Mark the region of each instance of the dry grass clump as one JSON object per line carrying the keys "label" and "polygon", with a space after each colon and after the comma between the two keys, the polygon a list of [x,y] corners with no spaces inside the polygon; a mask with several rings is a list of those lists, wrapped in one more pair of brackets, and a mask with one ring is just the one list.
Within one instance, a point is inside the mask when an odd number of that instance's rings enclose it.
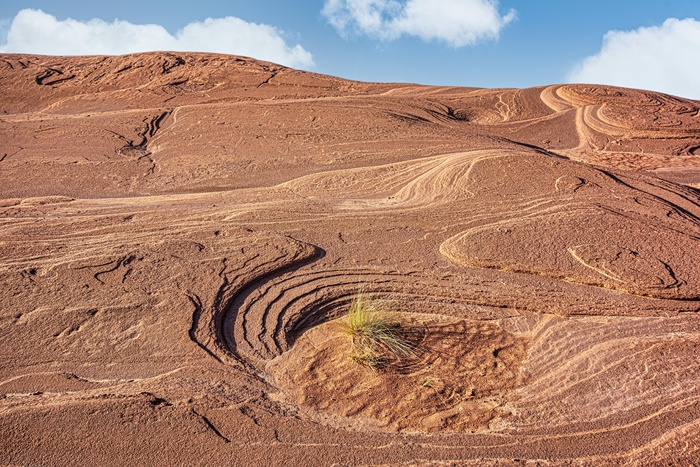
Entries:
{"label": "dry grass clump", "polygon": [[347,319],[341,323],[341,331],[351,337],[353,350],[350,359],[357,363],[365,365],[374,370],[391,360],[399,360],[415,356],[414,347],[411,342],[402,335],[400,325],[390,322],[386,314],[391,309],[388,301],[375,300],[363,293],[358,293],[351,303]]}

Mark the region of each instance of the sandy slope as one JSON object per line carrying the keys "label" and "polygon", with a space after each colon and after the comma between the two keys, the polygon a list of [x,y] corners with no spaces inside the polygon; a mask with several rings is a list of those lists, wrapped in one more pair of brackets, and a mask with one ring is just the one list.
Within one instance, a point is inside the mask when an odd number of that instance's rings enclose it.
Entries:
{"label": "sandy slope", "polygon": [[[216,55],[156,53],[118,57],[0,56],[0,427],[0,464],[368,465],[513,465],[533,459],[549,465],[626,463],[686,465],[700,460],[700,318],[700,148],[700,103],[654,93],[609,87],[574,85],[498,90],[361,83],[296,71],[250,59]],[[347,343],[333,326],[359,288],[392,301],[399,319],[415,327],[421,355],[409,365],[373,373],[347,361]]]}

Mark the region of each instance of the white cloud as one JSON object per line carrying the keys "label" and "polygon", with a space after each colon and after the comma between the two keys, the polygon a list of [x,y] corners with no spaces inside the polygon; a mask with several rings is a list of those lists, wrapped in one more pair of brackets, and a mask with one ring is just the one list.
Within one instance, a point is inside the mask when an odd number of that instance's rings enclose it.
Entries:
{"label": "white cloud", "polygon": [[444,42],[456,48],[473,44],[482,39],[498,39],[501,29],[515,19],[516,12],[512,10],[502,16],[498,11],[498,2],[493,0],[327,0],[322,13],[341,35],[345,35],[349,32],[357,32],[380,40],[394,40],[404,35],[415,36],[425,41],[434,40]]}
{"label": "white cloud", "polygon": [[700,63],[698,56],[700,49],[700,22],[694,19],[681,19],[669,18],[660,26],[644,27],[631,31],[610,31],[605,34],[600,52],[581,61],[569,74],[569,82],[605,84],[658,91],[687,98],[700,99]]}
{"label": "white cloud", "polygon": [[293,67],[306,68],[313,66],[312,55],[299,45],[289,46],[282,37],[280,31],[270,25],[250,23],[235,17],[220,18],[190,23],[173,35],[158,24],[135,24],[118,20],[109,23],[99,19],[80,21],[69,19],[59,21],[55,17],[40,10],[25,9],[18,12],[9,27],[5,41],[0,46],[0,52],[57,55],[114,55],[150,51],[191,51],[225,53],[248,56]]}

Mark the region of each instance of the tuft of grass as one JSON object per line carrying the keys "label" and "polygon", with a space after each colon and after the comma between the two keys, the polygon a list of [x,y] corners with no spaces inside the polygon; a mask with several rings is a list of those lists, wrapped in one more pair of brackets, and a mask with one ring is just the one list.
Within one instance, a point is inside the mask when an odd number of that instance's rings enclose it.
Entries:
{"label": "tuft of grass", "polygon": [[431,376],[427,376],[422,380],[421,384],[424,388],[425,387],[433,389],[436,389],[436,386],[440,385],[441,381],[437,378]]}
{"label": "tuft of grass", "polygon": [[360,350],[355,348],[353,352],[350,356],[350,360],[358,364],[367,366],[369,368],[374,371],[377,368],[381,366],[382,360],[376,352],[370,349],[366,349]]}
{"label": "tuft of grass", "polygon": [[388,360],[414,357],[414,346],[402,335],[400,326],[389,321],[386,314],[389,309],[388,302],[375,300],[362,293],[358,293],[351,303],[347,318],[341,325],[341,331],[351,337],[353,349],[350,359],[357,363],[366,365],[371,369],[378,368]]}

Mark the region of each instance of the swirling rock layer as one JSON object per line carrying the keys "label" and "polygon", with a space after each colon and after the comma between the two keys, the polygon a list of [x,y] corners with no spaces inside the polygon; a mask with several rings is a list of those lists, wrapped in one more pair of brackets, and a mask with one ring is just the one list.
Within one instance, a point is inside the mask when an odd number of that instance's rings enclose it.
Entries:
{"label": "swirling rock layer", "polygon": [[[529,460],[551,464],[696,463],[700,460],[700,364],[696,357],[700,343],[700,195],[700,126],[698,102],[637,90],[576,85],[500,90],[358,83],[301,72],[245,58],[214,55],[157,53],[115,57],[0,56],[0,427],[0,464],[148,464],[159,451],[159,463],[268,465],[471,464],[507,465]],[[392,318],[414,331],[417,355],[403,365],[373,373],[348,361],[348,340],[336,331],[354,296],[361,290],[395,305]]]}

